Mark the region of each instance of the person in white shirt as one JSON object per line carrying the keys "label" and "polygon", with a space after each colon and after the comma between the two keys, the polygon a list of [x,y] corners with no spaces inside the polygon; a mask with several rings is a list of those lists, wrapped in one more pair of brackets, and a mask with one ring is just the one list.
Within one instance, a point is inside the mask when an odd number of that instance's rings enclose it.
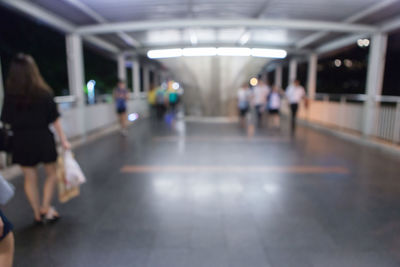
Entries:
{"label": "person in white shirt", "polygon": [[281,96],[281,92],[277,86],[274,86],[267,99],[267,106],[270,120],[269,121],[271,126],[278,128],[280,127],[280,116]]}
{"label": "person in white shirt", "polygon": [[295,133],[296,125],[296,118],[299,105],[302,101],[306,99],[306,95],[304,87],[300,85],[300,84],[299,80],[295,80],[291,85],[287,87],[286,92],[286,96],[290,105],[291,113],[291,131],[293,135]]}
{"label": "person in white shirt", "polygon": [[264,111],[266,107],[267,97],[270,91],[269,87],[264,81],[260,79],[258,85],[254,87],[254,103],[257,114],[257,125],[260,127],[262,123],[262,119],[263,111]]}
{"label": "person in white shirt", "polygon": [[238,106],[240,118],[240,124],[243,128],[245,125],[245,117],[250,107],[251,93],[249,89],[249,87],[247,83],[244,83],[240,89],[239,89],[237,94]]}

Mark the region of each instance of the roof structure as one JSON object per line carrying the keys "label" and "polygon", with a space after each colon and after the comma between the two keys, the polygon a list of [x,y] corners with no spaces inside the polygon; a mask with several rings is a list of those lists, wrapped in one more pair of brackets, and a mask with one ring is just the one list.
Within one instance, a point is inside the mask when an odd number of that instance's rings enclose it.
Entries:
{"label": "roof structure", "polygon": [[40,19],[52,26],[66,32],[75,32],[85,36],[87,40],[111,52],[130,51],[143,51],[155,47],[220,46],[278,47],[293,51],[314,50],[322,52],[348,42],[354,42],[355,38],[382,30],[389,31],[398,28],[400,24],[400,1],[396,0],[334,0],[199,0],[57,0],[0,0],[0,3]]}

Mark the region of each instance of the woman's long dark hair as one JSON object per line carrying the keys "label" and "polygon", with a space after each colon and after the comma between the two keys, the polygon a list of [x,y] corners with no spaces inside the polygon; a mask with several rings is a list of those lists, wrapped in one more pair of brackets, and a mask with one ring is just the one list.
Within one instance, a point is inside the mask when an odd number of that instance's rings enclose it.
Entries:
{"label": "woman's long dark hair", "polygon": [[5,92],[9,95],[13,95],[31,99],[35,97],[44,93],[51,93],[52,91],[41,75],[39,70],[32,56],[23,53],[19,53],[12,61],[6,83],[6,88]]}

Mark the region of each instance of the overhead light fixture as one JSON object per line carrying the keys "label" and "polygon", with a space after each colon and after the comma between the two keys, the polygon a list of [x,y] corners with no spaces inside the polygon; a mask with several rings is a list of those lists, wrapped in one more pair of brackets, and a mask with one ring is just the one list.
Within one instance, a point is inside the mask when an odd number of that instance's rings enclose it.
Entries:
{"label": "overhead light fixture", "polygon": [[221,48],[217,48],[217,55],[222,56],[250,56],[251,54],[251,50],[250,48],[234,47],[219,47]]}
{"label": "overhead light fixture", "polygon": [[252,49],[244,47],[221,47],[217,48],[213,47],[189,47],[182,49],[178,48],[172,49],[168,49],[150,50],[147,52],[147,56],[152,59],[171,58],[184,56],[187,57],[210,56],[249,56],[267,58],[285,58],[287,55],[287,51],[280,49],[274,49],[252,48]]}
{"label": "overhead light fixture", "polygon": [[152,50],[148,51],[147,56],[152,59],[169,58],[178,57],[182,56],[182,49],[178,48],[180,49],[168,49]]}
{"label": "overhead light fixture", "polygon": [[188,57],[191,56],[215,56],[217,53],[217,49],[214,47],[206,47],[202,48],[184,48],[182,53],[183,55]]}
{"label": "overhead light fixture", "polygon": [[255,48],[251,49],[251,55],[255,57],[274,58],[284,58],[287,56],[287,52],[285,50],[279,49],[266,49],[258,48]]}

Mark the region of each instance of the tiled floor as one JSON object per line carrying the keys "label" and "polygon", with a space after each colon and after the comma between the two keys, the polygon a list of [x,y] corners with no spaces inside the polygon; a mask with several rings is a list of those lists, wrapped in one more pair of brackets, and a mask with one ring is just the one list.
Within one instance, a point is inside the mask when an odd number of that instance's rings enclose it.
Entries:
{"label": "tiled floor", "polygon": [[296,138],[292,140],[284,133],[262,129],[251,139],[234,124],[214,123],[178,122],[173,126],[150,123],[145,120],[136,123],[130,130],[127,139],[116,133],[76,149],[76,156],[88,178],[88,183],[83,186],[81,196],[64,205],[57,205],[63,217],[57,225],[34,228],[31,224],[32,214],[23,193],[21,177],[13,181],[17,187],[17,196],[4,210],[16,226],[16,267],[55,266],[84,266],[193,267],[197,266],[218,267],[251,267],[255,266],[288,267],[383,267],[400,266],[400,159],[308,129],[300,128]]}

